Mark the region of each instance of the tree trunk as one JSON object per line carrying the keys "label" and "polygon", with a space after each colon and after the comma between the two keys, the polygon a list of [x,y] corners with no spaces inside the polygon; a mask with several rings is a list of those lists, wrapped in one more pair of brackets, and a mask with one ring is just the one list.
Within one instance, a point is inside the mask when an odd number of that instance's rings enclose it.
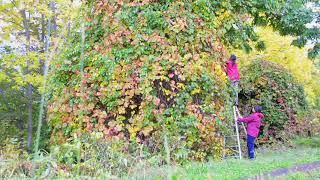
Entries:
{"label": "tree trunk", "polygon": [[24,142],[23,135],[24,127],[23,120],[21,115],[20,114],[17,120],[17,126],[19,130],[19,143],[20,149],[24,149]]}
{"label": "tree trunk", "polygon": [[41,40],[40,40],[43,44],[44,46],[45,38],[45,32],[46,34],[45,29],[46,27],[45,22],[45,18],[44,14],[41,14]]}
{"label": "tree trunk", "polygon": [[[45,110],[46,102],[46,88],[48,72],[50,64],[49,54],[50,40],[51,33],[52,27],[51,21],[52,21],[51,17],[49,17],[48,22],[48,33],[46,41],[45,49],[46,55],[44,67],[44,72],[43,76],[44,76],[43,88],[44,92],[43,91],[41,95],[40,106],[39,117],[37,130],[36,134],[35,151],[36,155],[38,155],[39,148],[39,144],[41,133],[41,128],[44,121],[43,115],[47,113],[44,113],[46,109]],[[49,5],[50,9],[53,10],[54,8],[54,3],[52,0]]]}
{"label": "tree trunk", "polygon": [[[41,32],[39,36],[39,41],[41,42],[40,45],[40,51],[42,54],[45,50],[45,27],[46,29],[45,22],[45,18],[44,14],[41,14]],[[40,66],[39,69],[39,74],[41,74],[44,70],[44,60],[40,58],[39,59]]]}
{"label": "tree trunk", "polygon": [[68,26],[67,37],[71,36],[70,35],[71,29],[71,24],[69,20],[68,22]]}
{"label": "tree trunk", "polygon": [[56,14],[55,10],[56,10],[55,2],[53,1],[51,1],[49,7],[50,5],[50,8],[53,13],[52,22],[52,26],[51,28],[53,33],[52,33],[54,36],[55,38],[57,35],[57,25],[56,18]]}
{"label": "tree trunk", "polygon": [[28,130],[27,147],[29,152],[33,151],[32,150],[32,142],[33,126],[33,105],[32,90],[32,86],[29,82],[28,85],[28,95],[27,93],[28,97]]}
{"label": "tree trunk", "polygon": [[[33,95],[32,85],[29,83],[28,82],[27,88],[28,106],[28,130],[27,145],[28,151],[31,152],[32,150],[32,142],[33,124],[33,100],[32,93]],[[29,13],[29,18],[27,18],[26,12],[24,9],[20,11],[20,12],[23,19],[23,23],[25,32],[25,36],[27,41],[27,44],[26,51],[29,52],[31,51],[30,36],[30,32],[29,21],[30,15]],[[29,68],[30,64],[30,62],[31,61],[27,60],[27,65],[26,74],[29,74],[30,72]]]}

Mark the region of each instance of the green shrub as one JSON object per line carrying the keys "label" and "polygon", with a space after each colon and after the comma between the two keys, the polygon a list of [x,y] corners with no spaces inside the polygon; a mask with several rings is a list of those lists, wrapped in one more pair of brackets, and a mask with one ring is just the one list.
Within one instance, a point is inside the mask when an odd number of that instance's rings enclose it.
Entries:
{"label": "green shrub", "polygon": [[294,127],[299,114],[306,112],[308,108],[303,87],[303,86],[298,83],[287,70],[278,64],[263,60],[256,60],[249,65],[241,69],[242,74],[241,87],[242,89],[239,95],[240,101],[240,107],[245,114],[249,114],[253,106],[257,105],[261,105],[263,108],[264,119],[265,131],[263,132],[265,136],[274,136],[279,130],[283,130],[286,124],[293,123],[289,125]]}
{"label": "green shrub", "polygon": [[0,135],[0,147],[2,147],[6,145],[5,143],[9,143],[6,140],[9,138],[14,138],[18,139],[20,134],[19,129],[15,126],[14,126],[12,122],[3,120],[1,120]]}

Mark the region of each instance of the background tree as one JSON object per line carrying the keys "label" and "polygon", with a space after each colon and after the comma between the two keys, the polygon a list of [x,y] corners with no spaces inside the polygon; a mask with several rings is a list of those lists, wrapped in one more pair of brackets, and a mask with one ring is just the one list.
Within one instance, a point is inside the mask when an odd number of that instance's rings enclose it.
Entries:
{"label": "background tree", "polygon": [[[37,116],[38,106],[40,97],[39,94],[42,90],[43,77],[45,54],[45,44],[48,39],[47,33],[48,25],[48,18],[52,17],[53,21],[51,29],[53,29],[54,39],[50,42],[55,43],[58,37],[57,34],[62,35],[58,38],[65,37],[67,31],[64,29],[66,22],[71,22],[72,18],[74,4],[70,1],[47,1],[47,0],[32,2],[34,1],[21,1],[5,1],[0,4],[0,17],[2,34],[0,40],[10,48],[11,52],[2,52],[1,57],[1,83],[10,84],[9,89],[13,92],[19,92],[28,97],[28,105],[21,109],[12,109],[13,113],[21,111],[20,113],[25,114],[26,107],[28,111],[28,131],[27,146],[30,152],[32,144],[32,137],[34,125],[33,121]],[[20,101],[13,101],[14,104],[20,104]],[[19,100],[15,96],[12,100]],[[3,111],[0,113],[7,113],[9,112]],[[48,47],[52,45],[50,43]]]}
{"label": "background tree", "polygon": [[[315,107],[319,104],[320,92],[320,82],[318,77],[320,76],[320,70],[317,66],[315,61],[308,59],[308,53],[307,48],[299,48],[291,45],[291,44],[295,38],[291,36],[281,36],[278,32],[274,31],[269,27],[257,27],[257,33],[260,38],[265,44],[265,49],[262,51],[257,50],[253,50],[248,54],[240,50],[229,50],[234,52],[238,55],[240,60],[239,62],[241,67],[246,66],[252,63],[252,61],[258,59],[271,61],[281,65],[290,71],[294,77],[299,83],[303,84],[307,98],[309,104]],[[247,76],[246,74],[243,75]]]}

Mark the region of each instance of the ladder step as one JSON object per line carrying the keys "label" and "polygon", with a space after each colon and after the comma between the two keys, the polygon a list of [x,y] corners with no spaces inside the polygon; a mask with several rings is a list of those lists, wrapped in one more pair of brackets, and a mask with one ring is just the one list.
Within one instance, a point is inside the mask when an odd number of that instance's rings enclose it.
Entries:
{"label": "ladder step", "polygon": [[227,156],[223,157],[226,159],[227,158],[239,158],[239,155],[234,155],[232,156]]}
{"label": "ladder step", "polygon": [[223,136],[226,138],[238,137],[236,136],[238,135],[232,135],[228,136]]}
{"label": "ladder step", "polygon": [[[226,146],[223,148],[228,149],[234,150],[238,151],[239,150],[238,146]],[[243,146],[239,147],[242,148],[246,148]]]}
{"label": "ladder step", "polygon": [[236,145],[232,146],[224,146],[227,148],[238,148],[238,146]]}
{"label": "ladder step", "polygon": [[237,135],[232,135],[228,136],[223,136],[226,138],[230,138],[237,137]]}
{"label": "ladder step", "polygon": [[238,149],[229,149],[230,151],[235,152],[239,152]]}

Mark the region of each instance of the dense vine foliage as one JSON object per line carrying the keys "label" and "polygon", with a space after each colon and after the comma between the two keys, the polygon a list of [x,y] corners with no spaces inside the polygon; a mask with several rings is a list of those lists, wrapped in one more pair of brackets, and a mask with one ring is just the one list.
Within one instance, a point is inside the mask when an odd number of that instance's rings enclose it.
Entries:
{"label": "dense vine foliage", "polygon": [[[202,159],[210,155],[220,156],[222,141],[217,130],[218,124],[226,119],[228,112],[226,108],[230,107],[230,97],[227,79],[223,70],[224,58],[223,45],[216,41],[216,30],[208,25],[209,21],[204,20],[199,14],[200,10],[194,10],[199,6],[180,2],[140,4],[131,3],[123,6],[119,3],[117,7],[123,9],[116,12],[111,2],[95,6],[93,15],[87,17],[85,64],[83,80],[79,71],[79,62],[80,46],[66,50],[65,56],[56,64],[56,69],[52,79],[54,97],[49,109],[50,113],[49,121],[54,128],[52,137],[60,140],[58,134],[62,134],[66,138],[79,131],[101,134],[107,140],[118,139],[145,144],[153,153],[163,149],[163,138],[165,134],[174,145],[171,149],[177,158],[182,157],[188,157],[196,159]],[[85,89],[81,94],[81,87]]]}
{"label": "dense vine foliage", "polygon": [[[52,97],[49,108],[49,122],[52,128],[52,140],[59,143],[64,142],[71,136],[87,133],[97,134],[108,140],[124,140],[125,144],[139,143],[145,145],[151,153],[162,151],[164,145],[163,140],[168,137],[171,144],[169,148],[174,159],[205,159],[210,156],[217,158],[221,155],[222,145],[221,130],[223,126],[219,126],[232,118],[230,111],[232,107],[229,84],[223,69],[226,58],[225,46],[239,48],[250,51],[250,41],[260,49],[262,44],[254,31],[254,25],[271,22],[275,29],[290,33],[304,32],[305,27],[300,25],[311,20],[311,12],[300,9],[303,3],[294,3],[296,10],[300,10],[303,15],[302,21],[292,29],[290,23],[296,14],[287,14],[289,18],[285,19],[277,14],[289,7],[290,3],[279,2],[271,6],[267,3],[258,1],[211,1],[207,0],[189,1],[138,0],[130,1],[103,0],[95,1],[88,0],[84,2],[85,22],[85,56],[81,56],[81,47],[79,34],[75,33],[70,40],[70,45],[55,63],[51,80]],[[80,62],[81,57],[85,58],[84,63]],[[80,70],[84,66],[84,73]]]}
{"label": "dense vine foliage", "polygon": [[243,112],[250,113],[252,107],[257,104],[263,106],[263,112],[265,115],[264,121],[265,129],[263,136],[266,138],[274,137],[279,131],[284,129],[286,123],[294,123],[290,125],[294,127],[296,122],[298,113],[304,112],[308,109],[303,86],[294,79],[290,72],[278,64],[268,61],[255,60],[249,65],[242,68],[242,71],[245,76],[241,82],[240,103]]}

